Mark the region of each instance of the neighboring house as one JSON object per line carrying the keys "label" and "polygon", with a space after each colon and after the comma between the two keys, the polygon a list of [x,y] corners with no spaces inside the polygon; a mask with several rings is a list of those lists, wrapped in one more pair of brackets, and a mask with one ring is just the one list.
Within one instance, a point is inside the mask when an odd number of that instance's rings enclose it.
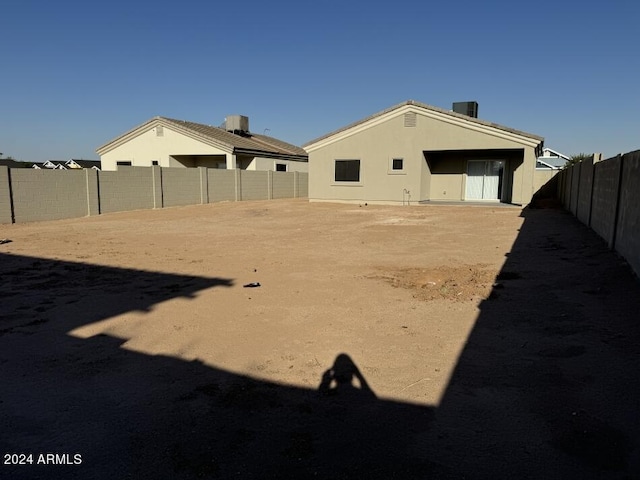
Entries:
{"label": "neighboring house", "polygon": [[97,160],[70,159],[67,163],[71,169],[77,169],[84,168],[91,169],[100,170],[101,162]]}
{"label": "neighboring house", "polygon": [[50,169],[67,170],[67,168],[64,164],[57,161],[48,160],[44,162],[36,162],[32,163],[31,168],[36,169]]}
{"label": "neighboring house", "polygon": [[309,200],[355,202],[388,203],[442,201],[497,201],[519,204],[529,204],[534,192],[534,175],[537,158],[542,152],[544,138],[461,114],[409,100],[312,141],[303,146],[309,154]]}
{"label": "neighboring house", "polygon": [[44,168],[51,169],[57,169],[61,170],[74,169],[83,169],[83,168],[100,170],[100,161],[96,160],[91,160],[71,159],[66,161],[60,160],[48,160],[41,164],[33,164],[31,168],[40,169]]}
{"label": "neighboring house", "polygon": [[226,118],[224,126],[219,127],[161,117],[156,117],[114,139],[96,150],[101,159],[102,170],[115,170],[120,166],[147,166],[158,165],[162,167],[207,167],[211,168],[308,172],[308,156],[304,149],[269,136],[251,133],[247,116],[234,115]]}
{"label": "neighboring house", "polygon": [[570,161],[570,157],[549,148],[543,148],[542,155],[537,158],[536,168],[546,170],[559,170],[565,167],[568,162]]}

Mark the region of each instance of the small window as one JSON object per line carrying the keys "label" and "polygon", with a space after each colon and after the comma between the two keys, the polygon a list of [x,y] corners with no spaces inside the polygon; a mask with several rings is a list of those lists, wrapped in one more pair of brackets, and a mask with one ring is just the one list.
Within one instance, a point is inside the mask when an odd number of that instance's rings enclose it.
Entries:
{"label": "small window", "polygon": [[282,172],[286,172],[287,170],[287,165],[285,164],[281,164],[277,163],[276,166],[276,171]]}
{"label": "small window", "polygon": [[152,163],[153,166],[157,166],[159,165],[159,161],[157,160],[153,160]]}
{"label": "small window", "polygon": [[132,162],[130,161],[118,161],[116,162],[117,166],[132,166]]}
{"label": "small window", "polygon": [[335,160],[335,182],[360,182],[360,160]]}
{"label": "small window", "polygon": [[392,161],[392,170],[403,170],[403,159],[401,158],[394,158]]}
{"label": "small window", "polygon": [[156,128],[156,136],[159,137],[163,137],[164,135],[163,126],[159,125]]}

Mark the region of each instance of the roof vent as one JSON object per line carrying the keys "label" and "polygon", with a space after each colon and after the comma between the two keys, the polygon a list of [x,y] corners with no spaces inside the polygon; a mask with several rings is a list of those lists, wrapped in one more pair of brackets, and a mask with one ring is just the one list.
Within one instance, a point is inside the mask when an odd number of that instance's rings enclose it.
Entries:
{"label": "roof vent", "polygon": [[416,125],[416,117],[417,117],[415,112],[408,112],[404,114],[404,127],[415,127]]}
{"label": "roof vent", "polygon": [[225,118],[225,129],[230,132],[238,134],[249,134],[249,119],[247,116],[237,115],[230,115]]}
{"label": "roof vent", "polygon": [[453,112],[461,114],[471,117],[476,118],[478,117],[478,103],[474,101],[469,101],[465,102],[453,102]]}

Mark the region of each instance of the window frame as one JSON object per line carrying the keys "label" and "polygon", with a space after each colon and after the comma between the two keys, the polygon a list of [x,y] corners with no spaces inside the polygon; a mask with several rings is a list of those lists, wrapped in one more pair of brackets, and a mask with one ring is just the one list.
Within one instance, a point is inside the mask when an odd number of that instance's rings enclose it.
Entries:
{"label": "window frame", "polygon": [[[339,159],[334,159],[333,179],[332,184],[335,185],[362,185],[362,163],[360,159],[348,158],[341,158]],[[338,179],[338,162],[344,163],[351,162],[357,162],[357,179]],[[347,177],[350,172],[344,170],[344,176]]]}
{"label": "window frame", "polygon": [[[406,173],[406,163],[404,157],[396,156],[392,157],[389,157],[388,168],[388,172],[386,172],[390,175],[405,175]],[[394,167],[394,163],[398,160],[402,162],[402,168],[400,169],[395,169]]]}

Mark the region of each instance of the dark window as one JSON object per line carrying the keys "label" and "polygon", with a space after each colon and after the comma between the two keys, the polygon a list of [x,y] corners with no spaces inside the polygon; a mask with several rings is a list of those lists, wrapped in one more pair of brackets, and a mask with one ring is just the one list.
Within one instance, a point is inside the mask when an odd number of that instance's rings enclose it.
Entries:
{"label": "dark window", "polygon": [[286,172],[287,171],[286,164],[276,164],[276,171]]}
{"label": "dark window", "polygon": [[159,161],[155,160],[153,160],[152,163],[153,166],[155,166],[159,165]]}
{"label": "dark window", "polygon": [[360,160],[335,160],[335,182],[360,182]]}
{"label": "dark window", "polygon": [[132,162],[130,161],[117,161],[117,165],[120,166],[132,166]]}
{"label": "dark window", "polygon": [[392,169],[395,170],[402,170],[403,168],[403,159],[399,158],[394,158],[392,161]]}

